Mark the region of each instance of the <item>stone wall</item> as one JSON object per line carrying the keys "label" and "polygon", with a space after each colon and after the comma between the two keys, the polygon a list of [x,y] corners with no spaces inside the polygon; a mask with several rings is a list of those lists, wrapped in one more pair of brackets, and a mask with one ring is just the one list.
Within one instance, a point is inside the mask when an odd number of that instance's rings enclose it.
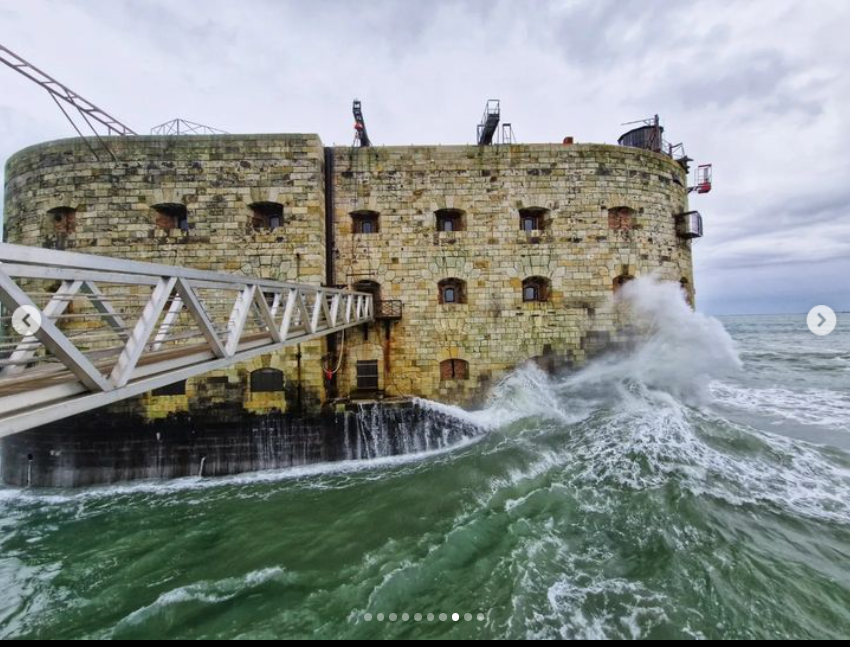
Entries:
{"label": "stone wall", "polygon": [[[344,351],[335,389],[340,396],[415,396],[465,404],[477,402],[505,372],[532,358],[547,367],[584,362],[593,351],[618,341],[624,324],[610,300],[617,281],[656,272],[666,280],[685,281],[693,298],[690,243],[676,237],[674,215],[687,210],[686,176],[671,158],[639,150],[605,145],[551,145],[355,148],[333,148],[334,172],[326,179],[323,144],[315,134],[238,136],[109,138],[107,142],[119,161],[95,160],[83,141],[65,140],[28,148],[11,158],[6,169],[6,241],[321,285],[326,277],[325,186],[333,182],[335,284],[352,286],[364,280],[380,283],[383,302],[401,302],[404,318],[350,331],[331,341]],[[305,343],[299,363],[296,349],[189,381],[185,395],[148,395],[115,408],[154,420],[231,401],[255,414],[318,410],[328,397],[321,368],[328,341]],[[256,231],[252,223],[254,202],[283,204],[283,226],[273,231]],[[272,367],[285,373],[284,393],[251,393],[250,371]],[[378,394],[358,389],[357,364],[366,361],[378,362]],[[457,279],[464,298],[461,303],[440,303],[438,285],[446,279]],[[449,209],[460,216],[464,230],[449,233],[437,231],[437,211]],[[356,233],[351,214],[366,211],[378,214],[378,233]],[[523,301],[524,280],[542,278],[543,302]],[[154,205],[186,207],[189,225],[182,226]],[[536,214],[538,230],[523,231],[520,214]]]}
{"label": "stone wall", "polygon": [[[10,159],[6,168],[5,240],[13,243],[102,255],[318,285],[325,281],[326,241],[324,181],[324,147],[316,135],[237,136],[108,138],[106,142],[118,160],[114,161],[101,149],[98,162],[83,141],[75,139],[52,142],[23,150]],[[147,417],[155,419],[190,409],[190,402],[199,392],[213,403],[229,398],[254,413],[293,409],[300,402],[307,409],[317,410],[326,397],[320,363],[325,343],[320,340],[303,345],[300,376],[296,349],[260,358],[230,370],[191,380],[185,396],[148,396],[120,406],[116,410],[141,409]],[[284,371],[291,392],[285,394],[250,394],[248,374],[255,369],[272,367]],[[280,203],[283,207],[283,226],[274,230],[257,230],[252,223],[254,203]],[[176,219],[169,228],[169,217],[152,207],[159,205],[185,206],[189,225],[181,229]]]}
{"label": "stone wall", "polygon": [[[690,242],[677,238],[674,215],[687,211],[686,173],[672,159],[645,151],[606,145],[524,145],[335,149],[336,282],[344,285],[370,280],[381,284],[381,299],[403,301],[403,320],[347,334],[345,360],[339,379],[342,394],[357,389],[357,361],[380,360],[380,389],[390,396],[418,396],[466,404],[486,394],[487,388],[512,368],[532,358],[547,366],[582,363],[593,350],[618,340],[622,324],[611,298],[617,281],[656,273],[665,280],[684,281],[694,297]],[[466,295],[462,303],[440,304],[438,285],[445,279],[459,279]],[[523,301],[523,280],[541,276],[548,285],[546,302]],[[464,230],[455,233],[437,232],[437,211],[449,209],[460,215]],[[378,233],[358,233],[351,213],[379,213]],[[468,363],[468,373],[455,380],[440,365],[454,358]],[[540,229],[527,232],[521,228],[521,213],[538,215]]]}

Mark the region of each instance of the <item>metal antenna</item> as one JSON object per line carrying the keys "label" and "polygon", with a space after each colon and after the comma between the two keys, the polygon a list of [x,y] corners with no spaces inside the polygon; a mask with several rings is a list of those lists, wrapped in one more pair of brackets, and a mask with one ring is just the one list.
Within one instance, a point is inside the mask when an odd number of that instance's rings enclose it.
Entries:
{"label": "metal antenna", "polygon": [[[48,92],[61,108],[59,100],[63,101],[76,109],[106,150],[115,158],[91,123],[93,121],[105,127],[108,135],[128,136],[137,134],[131,129],[72,90],[7,48],[0,44],[0,61],[9,67],[42,87]],[[81,133],[66,111],[62,111],[77,131]]]}
{"label": "metal antenna", "polygon": [[196,123],[178,118],[155,127],[151,129],[151,135],[223,135],[228,134],[227,132],[216,128]]}

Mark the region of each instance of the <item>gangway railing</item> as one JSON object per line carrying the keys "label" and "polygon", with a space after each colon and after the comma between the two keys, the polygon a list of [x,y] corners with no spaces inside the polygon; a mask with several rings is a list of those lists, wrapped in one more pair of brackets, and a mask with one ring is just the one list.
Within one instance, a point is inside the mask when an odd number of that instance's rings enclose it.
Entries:
{"label": "gangway railing", "polygon": [[291,346],[373,321],[375,313],[372,294],[214,272],[0,243],[0,395],[0,437],[53,422]]}

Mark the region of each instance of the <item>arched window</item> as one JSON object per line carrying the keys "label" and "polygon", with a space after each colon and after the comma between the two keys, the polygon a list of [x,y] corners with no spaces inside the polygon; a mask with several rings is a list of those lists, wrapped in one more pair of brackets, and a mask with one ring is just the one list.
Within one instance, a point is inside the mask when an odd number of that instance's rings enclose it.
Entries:
{"label": "arched window", "polygon": [[523,302],[548,302],[550,295],[550,281],[542,277],[531,277],[523,280]]}
{"label": "arched window", "polygon": [[275,369],[267,368],[258,370],[251,372],[251,393],[276,392],[282,392],[284,388],[283,372]]}
{"label": "arched window", "polygon": [[546,222],[548,210],[540,207],[528,207],[520,210],[520,227],[522,232],[531,233],[537,231],[542,231],[546,229]]}
{"label": "arched window", "polygon": [[608,210],[608,221],[609,229],[616,230],[630,230],[634,228],[635,210],[627,207],[617,207]]}
{"label": "arched window", "polygon": [[450,233],[452,232],[465,231],[466,227],[465,216],[465,212],[458,209],[444,209],[436,211],[436,221],[437,231]]}
{"label": "arched window", "polygon": [[380,215],[378,212],[366,210],[352,212],[353,230],[354,234],[376,234],[380,232]]}
{"label": "arched window", "polygon": [[283,226],[283,205],[275,202],[257,202],[248,206],[252,211],[252,217],[251,222],[254,229],[259,231],[266,230],[272,231]]}
{"label": "arched window", "polygon": [[440,367],[441,381],[462,380],[469,380],[469,363],[463,360],[457,359],[452,359],[441,362]]}
{"label": "arched window", "polygon": [[156,214],[155,224],[158,229],[166,230],[179,229],[184,232],[189,230],[188,210],[185,205],[174,203],[162,203],[152,207]]}
{"label": "arched window", "polygon": [[634,280],[634,277],[627,274],[622,274],[615,278],[613,282],[613,289],[615,293],[619,292],[622,288],[630,282]]}
{"label": "arched window", "polygon": [[465,304],[467,299],[466,290],[466,283],[460,279],[450,278],[439,282],[439,303],[448,305],[455,304]]}
{"label": "arched window", "polygon": [[48,211],[53,227],[54,234],[63,234],[74,233],[76,225],[76,209],[69,207],[57,207]]}

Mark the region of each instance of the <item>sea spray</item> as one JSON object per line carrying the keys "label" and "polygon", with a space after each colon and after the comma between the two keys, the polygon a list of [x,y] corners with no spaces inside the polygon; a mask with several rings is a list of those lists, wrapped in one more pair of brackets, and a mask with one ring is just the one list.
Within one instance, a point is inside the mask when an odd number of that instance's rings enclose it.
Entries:
{"label": "sea spray", "polygon": [[678,284],[660,281],[653,277],[644,277],[628,283],[616,298],[627,311],[629,320],[636,333],[635,346],[631,351],[595,362],[565,383],[566,388],[597,383],[634,382],[669,393],[679,399],[695,404],[704,403],[708,393],[708,386],[712,380],[739,371],[742,365],[733,340],[718,320],[692,310],[685,300]]}
{"label": "sea spray", "polygon": [[[642,339],[631,350],[560,377],[525,368],[502,381],[484,411],[466,412],[451,406],[420,403],[420,409],[441,413],[428,437],[442,439],[446,425],[474,424],[488,431],[437,452],[348,461],[265,473],[50,495],[29,490],[0,500],[0,638],[85,637],[253,638],[286,637],[377,639],[442,638],[846,638],[850,629],[850,455],[772,433],[773,413],[795,408],[817,387],[819,401],[833,404],[817,424],[843,420],[843,382],[832,383],[805,363],[788,378],[788,361],[760,357],[761,371],[707,362],[713,381],[705,407],[704,376],[672,386],[656,369],[641,372],[634,357],[646,351]],[[771,333],[752,339],[760,320],[747,319],[745,336],[731,326],[746,359]],[[781,323],[786,355],[804,347],[811,333]],[[687,356],[689,345],[712,346],[711,325],[704,338],[676,341],[670,356]],[[822,352],[847,357],[847,340],[838,334]],[[758,400],[736,405],[735,390],[758,389]],[[458,612],[461,621],[427,621],[427,615]],[[368,432],[362,447],[390,446]],[[372,411],[362,410],[351,418],[373,425]],[[410,427],[411,449],[428,444]],[[747,424],[731,419],[732,412],[746,413]]]}

